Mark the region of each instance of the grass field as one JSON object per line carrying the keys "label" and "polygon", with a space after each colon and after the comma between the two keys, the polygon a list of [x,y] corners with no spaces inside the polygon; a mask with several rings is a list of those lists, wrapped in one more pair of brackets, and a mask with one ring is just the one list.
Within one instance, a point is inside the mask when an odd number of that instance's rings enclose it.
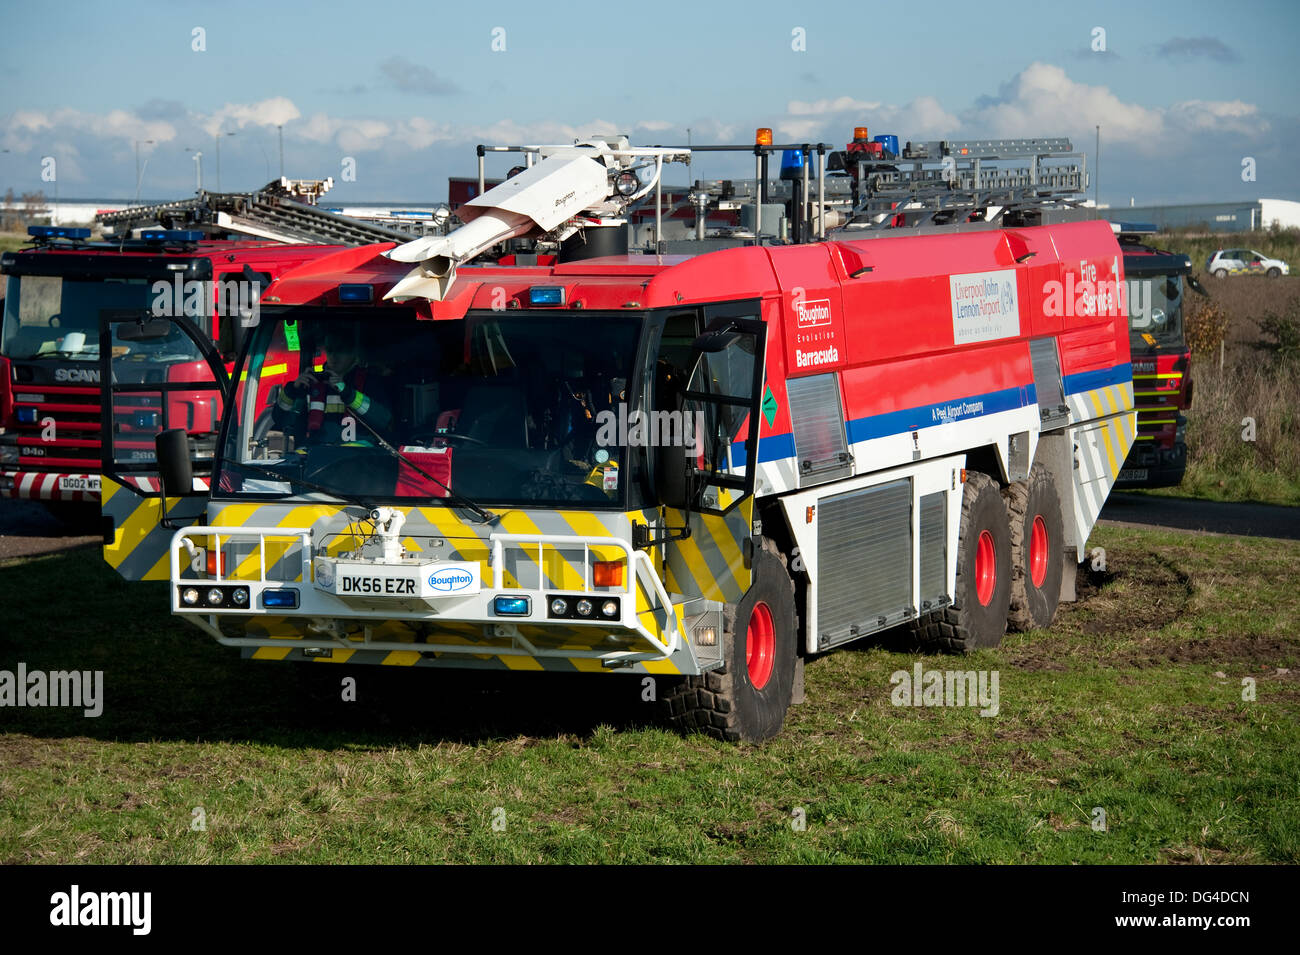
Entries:
{"label": "grass field", "polygon": [[[845,650],[808,663],[808,702],[793,708],[782,736],[762,747],[737,747],[657,729],[637,678],[520,676],[494,680],[458,673],[244,662],[166,614],[164,585],[127,585],[112,575],[93,548],[0,566],[6,623],[0,638],[0,668],[103,669],[106,703],[98,720],[58,709],[0,709],[0,862],[1036,862],[1300,862],[1300,597],[1294,587],[1300,543],[1104,528],[1091,542],[1106,549],[1108,572],[1085,584],[1085,600],[1064,607],[1052,632],[1008,637],[1001,648],[967,658],[923,657],[879,646]],[[892,706],[890,674],[922,666],[998,672],[999,714],[982,718],[977,709]],[[344,675],[357,678],[357,702],[341,701]],[[1256,700],[1244,702],[1242,679],[1256,680]],[[203,807],[206,829],[191,829],[194,807]],[[1093,829],[1097,806],[1105,811],[1106,831]]]}

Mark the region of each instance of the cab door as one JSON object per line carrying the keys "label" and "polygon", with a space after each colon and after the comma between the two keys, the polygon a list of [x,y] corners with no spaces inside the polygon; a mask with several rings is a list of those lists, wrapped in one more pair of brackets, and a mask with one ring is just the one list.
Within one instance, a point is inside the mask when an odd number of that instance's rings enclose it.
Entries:
{"label": "cab door", "polygon": [[737,603],[750,587],[753,526],[753,496],[758,456],[758,424],[763,383],[767,325],[759,319],[759,302],[706,306],[703,317],[706,331],[693,342],[680,402],[684,432],[690,439],[683,449],[661,457],[661,479],[668,533],[663,539],[668,589],[688,599],[698,597],[726,603]]}
{"label": "cab door", "polygon": [[104,558],[127,580],[169,579],[169,544],[177,528],[201,522],[207,501],[213,462],[218,452],[223,410],[230,398],[231,382],[209,331],[201,325],[211,317],[165,314],[171,309],[154,307],[148,310],[105,310],[100,313],[101,425],[102,470],[101,509],[104,519]]}

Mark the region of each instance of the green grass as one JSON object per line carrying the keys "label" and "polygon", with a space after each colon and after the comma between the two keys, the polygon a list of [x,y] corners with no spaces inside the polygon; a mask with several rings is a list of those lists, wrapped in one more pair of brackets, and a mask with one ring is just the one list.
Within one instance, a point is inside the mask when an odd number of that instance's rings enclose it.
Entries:
{"label": "green grass", "polygon": [[1226,471],[1208,468],[1193,460],[1189,462],[1182,484],[1174,487],[1137,490],[1133,493],[1224,502],[1256,502],[1300,507],[1300,477],[1244,466],[1234,471]]}
{"label": "green grass", "polygon": [[25,233],[0,233],[0,252],[13,251],[26,247],[29,243],[29,239]]}
{"label": "green grass", "polygon": [[[1106,549],[1110,574],[1079,603],[1064,607],[1052,632],[1008,637],[1001,648],[968,658],[920,657],[876,647],[849,649],[808,663],[808,703],[792,708],[784,734],[762,747],[738,747],[664,731],[649,721],[637,678],[521,676],[492,680],[463,673],[244,662],[165,613],[163,585],[125,585],[89,549],[0,567],[8,623],[0,640],[2,667],[104,669],[106,709],[98,720],[51,709],[0,709],[0,862],[1029,862],[1300,861],[1300,601],[1294,586],[1300,543],[1105,528],[1091,542]],[[985,719],[973,709],[893,707],[889,676],[919,660],[928,668],[995,669],[1000,673],[1001,714]],[[340,700],[344,674],[357,677],[358,702]],[[1258,701],[1243,703],[1241,679],[1256,678]],[[1107,832],[1089,826],[1098,805],[1107,811]],[[206,811],[206,831],[191,831],[191,810]],[[791,826],[797,809],[807,818],[803,832]]]}

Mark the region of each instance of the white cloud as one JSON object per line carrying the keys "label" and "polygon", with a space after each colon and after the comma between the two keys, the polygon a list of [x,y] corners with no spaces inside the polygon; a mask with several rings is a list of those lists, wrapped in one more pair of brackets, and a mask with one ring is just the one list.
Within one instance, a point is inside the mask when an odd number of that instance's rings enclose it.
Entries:
{"label": "white cloud", "polygon": [[272,127],[287,123],[300,117],[301,113],[293,102],[285,97],[274,97],[255,103],[247,104],[227,103],[199,123],[209,136],[213,136],[220,130],[230,131],[232,126],[241,129],[250,125]]}

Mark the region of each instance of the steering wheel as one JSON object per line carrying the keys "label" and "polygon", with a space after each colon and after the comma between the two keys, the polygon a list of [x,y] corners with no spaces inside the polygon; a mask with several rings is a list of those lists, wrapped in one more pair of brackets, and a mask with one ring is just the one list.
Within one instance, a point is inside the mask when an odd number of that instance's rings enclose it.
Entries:
{"label": "steering wheel", "polygon": [[61,328],[61,312],[59,313],[55,313],[50,316],[48,320],[48,326],[52,328]]}

